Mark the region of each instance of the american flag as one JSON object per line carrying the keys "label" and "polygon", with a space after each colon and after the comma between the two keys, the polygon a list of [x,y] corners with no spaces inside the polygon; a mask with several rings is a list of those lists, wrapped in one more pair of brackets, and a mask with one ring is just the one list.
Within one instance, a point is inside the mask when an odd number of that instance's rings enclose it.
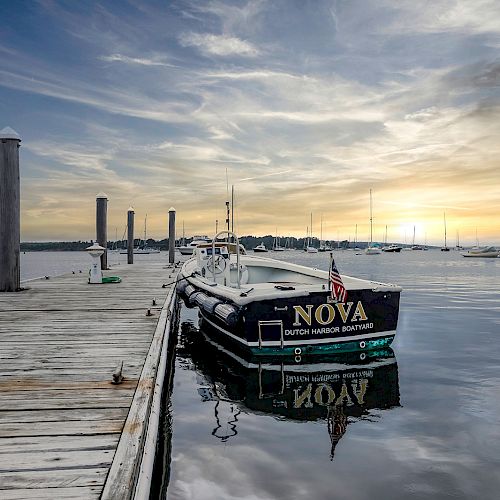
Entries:
{"label": "american flag", "polygon": [[347,293],[335,263],[332,254],[331,259],[331,264],[329,276],[330,284],[331,298],[339,302],[344,303],[347,298]]}

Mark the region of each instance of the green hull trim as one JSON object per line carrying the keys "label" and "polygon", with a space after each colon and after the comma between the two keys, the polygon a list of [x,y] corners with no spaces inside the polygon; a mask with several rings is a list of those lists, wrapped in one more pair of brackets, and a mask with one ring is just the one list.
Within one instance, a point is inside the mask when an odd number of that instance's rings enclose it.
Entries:
{"label": "green hull trim", "polygon": [[[393,335],[372,339],[326,344],[296,346],[274,347],[251,347],[250,349],[253,355],[257,356],[261,355],[270,356],[268,355],[278,356],[282,355],[287,356],[317,354],[326,354],[370,351],[368,350],[378,349],[390,346],[395,336]],[[364,348],[362,346],[364,342]]]}

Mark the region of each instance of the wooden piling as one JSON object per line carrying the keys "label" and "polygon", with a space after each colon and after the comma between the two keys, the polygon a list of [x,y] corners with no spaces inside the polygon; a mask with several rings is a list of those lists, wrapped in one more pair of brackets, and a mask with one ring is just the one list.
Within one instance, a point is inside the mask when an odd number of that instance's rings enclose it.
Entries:
{"label": "wooden piling", "polygon": [[108,198],[106,194],[101,192],[96,197],[96,235],[97,243],[105,249],[104,253],[101,257],[101,269],[104,270],[108,269],[107,264],[107,206]]}
{"label": "wooden piling", "polygon": [[20,137],[12,128],[7,127],[0,131],[0,292],[14,292],[20,290],[20,191],[19,158]]}
{"label": "wooden piling", "polygon": [[175,262],[175,217],[176,213],[175,208],[171,207],[169,210],[169,263],[172,264]]}
{"label": "wooden piling", "polygon": [[127,214],[127,264],[133,264],[133,260],[134,253],[133,255],[134,245],[134,215],[135,213],[133,207],[129,207]]}

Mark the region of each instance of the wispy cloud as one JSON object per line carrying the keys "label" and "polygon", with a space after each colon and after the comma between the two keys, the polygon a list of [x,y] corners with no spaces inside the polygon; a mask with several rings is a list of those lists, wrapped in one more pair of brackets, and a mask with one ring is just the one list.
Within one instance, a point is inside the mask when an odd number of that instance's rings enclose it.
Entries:
{"label": "wispy cloud", "polygon": [[[305,230],[305,211],[331,211],[347,225],[367,223],[366,198],[371,187],[379,199],[377,219],[389,224],[400,219],[441,219],[443,208],[465,219],[495,220],[500,204],[498,125],[500,118],[498,39],[500,18],[498,2],[439,0],[422,8],[414,2],[318,0],[315,10],[299,2],[185,0],[145,6],[138,2],[125,2],[119,7],[92,1],[81,9],[71,3],[32,2],[18,30],[42,41],[40,46],[7,30],[1,46],[0,78],[2,117],[24,136],[25,170],[23,207],[29,212],[28,231],[61,221],[61,226],[77,235],[85,224],[92,230],[92,221],[77,225],[78,210],[67,199],[83,204],[103,188],[113,198],[112,209],[125,210],[131,202],[151,213],[151,233],[155,232],[154,212],[164,213],[165,191],[171,193],[193,231],[204,232],[216,216],[193,206],[193,197],[203,206],[224,206],[226,167],[237,186],[245,232],[263,231],[270,218],[293,233]],[[46,192],[43,199],[36,192],[39,184]],[[61,217],[70,216],[73,226]]]}
{"label": "wispy cloud", "polygon": [[170,64],[166,62],[160,58],[145,58],[131,57],[120,54],[112,54],[105,56],[100,56],[100,60],[111,62],[119,62],[127,64],[147,66],[154,66],[173,67],[177,66]]}
{"label": "wispy cloud", "polygon": [[218,56],[228,56],[237,55],[245,57],[255,57],[259,55],[260,51],[251,43],[232,36],[224,35],[218,35],[206,33],[185,33],[180,36],[179,40],[182,46],[187,47],[195,47],[203,53]]}

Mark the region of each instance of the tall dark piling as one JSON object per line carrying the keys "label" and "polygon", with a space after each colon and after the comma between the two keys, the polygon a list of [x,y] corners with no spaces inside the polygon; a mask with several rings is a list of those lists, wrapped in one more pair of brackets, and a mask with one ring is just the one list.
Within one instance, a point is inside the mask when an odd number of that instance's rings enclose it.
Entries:
{"label": "tall dark piling", "polygon": [[169,234],[168,238],[169,242],[169,263],[173,264],[175,261],[175,217],[176,213],[175,208],[171,207],[169,210]]}
{"label": "tall dark piling", "polygon": [[134,217],[135,213],[133,207],[129,207],[127,214],[127,264],[133,264],[133,260],[134,252],[133,254],[134,246]]}
{"label": "tall dark piling", "polygon": [[96,197],[96,238],[99,245],[106,249],[101,257],[101,269],[104,270],[108,269],[107,264],[107,208],[108,198],[106,194],[101,192]]}
{"label": "tall dark piling", "polygon": [[19,163],[19,150],[21,138],[12,128],[7,127],[0,131],[0,292],[14,292],[20,290],[20,186]]}

